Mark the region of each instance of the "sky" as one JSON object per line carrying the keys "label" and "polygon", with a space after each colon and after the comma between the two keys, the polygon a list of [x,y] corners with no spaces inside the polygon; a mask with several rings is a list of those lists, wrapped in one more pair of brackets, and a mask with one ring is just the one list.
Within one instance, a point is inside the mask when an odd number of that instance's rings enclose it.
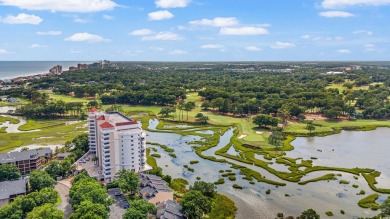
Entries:
{"label": "sky", "polygon": [[104,59],[115,61],[390,61],[390,0],[60,0],[0,0],[0,61],[54,61],[81,60],[90,61]]}

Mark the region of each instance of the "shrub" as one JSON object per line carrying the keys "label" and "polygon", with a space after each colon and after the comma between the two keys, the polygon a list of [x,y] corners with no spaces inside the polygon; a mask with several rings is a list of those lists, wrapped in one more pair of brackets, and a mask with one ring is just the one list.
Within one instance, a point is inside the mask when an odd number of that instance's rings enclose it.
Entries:
{"label": "shrub", "polygon": [[252,181],[248,183],[250,183],[250,184],[254,185],[256,183]]}
{"label": "shrub", "polygon": [[333,212],[332,211],[328,211],[324,213],[328,216],[333,216]]}
{"label": "shrub", "polygon": [[345,214],[345,211],[344,210],[340,210],[341,215],[342,214]]}
{"label": "shrub", "polygon": [[190,160],[190,164],[196,164],[200,162],[196,160],[192,160],[191,162]]}
{"label": "shrub", "polygon": [[227,178],[231,181],[235,181],[236,179],[236,177],[234,176],[230,176]]}
{"label": "shrub", "polygon": [[359,186],[355,184],[351,186],[353,186],[353,188],[358,188]]}
{"label": "shrub", "polygon": [[351,182],[344,180],[340,180],[339,183],[342,184],[349,184]]}
{"label": "shrub", "polygon": [[224,184],[225,182],[224,178],[219,178],[218,181],[214,182],[215,185]]}
{"label": "shrub", "polygon": [[219,173],[223,173],[225,171],[223,170],[219,170]]}
{"label": "shrub", "polygon": [[159,154],[151,154],[151,156],[157,158],[161,158],[161,155]]}
{"label": "shrub", "polygon": [[271,194],[271,190],[269,188],[266,192],[266,194]]}
{"label": "shrub", "polygon": [[359,195],[365,195],[366,191],[365,193],[365,190],[361,190],[358,194]]}
{"label": "shrub", "polygon": [[197,180],[201,180],[201,177],[196,177]]}
{"label": "shrub", "polygon": [[233,187],[235,189],[243,189],[243,187],[237,184],[234,184]]}

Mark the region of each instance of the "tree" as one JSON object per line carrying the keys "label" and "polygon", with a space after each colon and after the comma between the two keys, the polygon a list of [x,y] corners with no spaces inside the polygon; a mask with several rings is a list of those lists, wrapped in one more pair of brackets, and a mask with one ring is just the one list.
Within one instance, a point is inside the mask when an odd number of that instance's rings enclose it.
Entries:
{"label": "tree", "polygon": [[30,212],[28,213],[26,219],[41,219],[45,218],[56,219],[64,219],[64,213],[56,208],[53,204],[45,204],[43,205],[35,208]]}
{"label": "tree", "polygon": [[174,108],[170,107],[163,107],[159,113],[159,115],[161,115],[165,117],[168,117],[171,112],[175,112],[176,110]]}
{"label": "tree", "polygon": [[282,143],[284,139],[283,133],[281,131],[274,129],[268,139],[269,143],[277,147],[281,145],[281,141]]}
{"label": "tree", "polygon": [[4,164],[0,165],[0,182],[5,181],[16,180],[20,179],[21,175],[19,168],[16,165],[12,164]]}
{"label": "tree", "polygon": [[220,112],[222,107],[223,107],[224,103],[224,99],[221,97],[214,99],[211,101],[211,106],[214,108],[218,108],[218,112]]}
{"label": "tree", "polygon": [[208,110],[208,108],[212,105],[208,102],[204,102],[201,104],[201,108],[204,110]]}
{"label": "tree", "polygon": [[32,191],[39,191],[44,188],[54,188],[57,182],[47,173],[46,172],[37,170],[38,171],[34,171],[30,174],[29,183]]}
{"label": "tree", "polygon": [[139,211],[136,209],[129,207],[131,208],[128,208],[123,216],[123,219],[146,219],[148,218],[146,214],[144,214],[140,211]]}
{"label": "tree", "polygon": [[131,208],[133,208],[141,212],[146,215],[148,213],[153,213],[156,209],[155,205],[148,202],[144,200],[136,200],[131,203]]}
{"label": "tree", "polygon": [[61,165],[59,161],[55,160],[52,160],[48,165],[45,170],[45,172],[49,174],[53,179],[55,179],[60,176],[63,176],[64,174],[64,170],[63,170]]}
{"label": "tree", "polygon": [[320,217],[313,209],[309,209],[303,212],[302,213],[300,217],[300,219],[320,219]]}
{"label": "tree", "polygon": [[262,114],[258,115],[253,118],[253,123],[259,126],[260,127],[267,127],[265,126],[269,125],[273,127],[277,126],[279,121],[278,119],[268,115]]}
{"label": "tree", "polygon": [[[109,213],[106,207],[102,204],[94,203],[88,200],[84,201],[82,201],[78,206],[75,212],[70,217],[70,219],[89,218],[93,218],[108,219],[109,217]],[[88,217],[85,216],[88,215]]]}
{"label": "tree", "polygon": [[120,189],[123,191],[121,192],[129,192],[133,194],[133,193],[137,191],[139,182],[139,180],[138,176],[135,172],[126,170],[122,170],[118,172],[119,178],[116,180]]}
{"label": "tree", "polygon": [[380,206],[381,213],[380,215],[385,217],[389,217],[390,215],[390,198],[387,198]]}
{"label": "tree", "polygon": [[194,190],[199,191],[205,196],[211,198],[213,198],[216,194],[216,187],[213,183],[209,183],[202,181],[196,181],[193,186],[190,187],[190,190]]}
{"label": "tree", "polygon": [[209,199],[203,195],[200,191],[192,190],[191,190],[184,195],[181,203],[182,207],[182,212],[190,219],[198,219],[202,218],[203,214],[208,214],[211,210],[211,203]]}
{"label": "tree", "polygon": [[207,124],[207,122],[209,119],[209,117],[208,116],[204,116],[202,113],[198,113],[195,117],[198,122],[202,123]]}
{"label": "tree", "polygon": [[187,113],[187,121],[188,119],[188,112],[195,108],[196,104],[195,106],[195,102],[186,102],[184,106],[184,109]]}
{"label": "tree", "polygon": [[313,125],[313,121],[309,121],[307,124],[306,129],[308,129],[310,133],[311,136],[312,132],[313,131],[317,128]]}

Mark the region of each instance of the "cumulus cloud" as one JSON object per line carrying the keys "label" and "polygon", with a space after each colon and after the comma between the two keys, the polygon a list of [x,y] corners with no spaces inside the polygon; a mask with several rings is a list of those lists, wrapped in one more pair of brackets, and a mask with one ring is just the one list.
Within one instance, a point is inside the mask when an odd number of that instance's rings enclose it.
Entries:
{"label": "cumulus cloud", "polygon": [[235,28],[223,27],[222,29],[221,27],[220,34],[223,35],[265,35],[269,34],[269,31],[267,29],[260,27],[243,27]]}
{"label": "cumulus cloud", "polygon": [[0,55],[9,54],[10,52],[5,49],[1,48],[0,49]]}
{"label": "cumulus cloud", "polygon": [[370,52],[377,50],[376,49],[374,44],[369,44],[371,43],[367,44],[364,45],[365,51]]}
{"label": "cumulus cloud", "polygon": [[190,4],[190,0],[156,0],[155,3],[157,7],[164,8],[181,8],[186,7]]}
{"label": "cumulus cloud", "polygon": [[142,37],[142,41],[152,41],[157,40],[170,41],[181,40],[182,38],[178,35],[176,33],[170,32],[160,32],[154,35],[151,35]]}
{"label": "cumulus cloud", "polygon": [[104,42],[108,42],[111,40],[107,39],[106,39],[101,36],[84,32],[85,33],[78,33],[74,34],[71,36],[65,39],[65,41],[78,42],[95,43]]}
{"label": "cumulus cloud", "polygon": [[53,35],[51,36],[61,35],[62,33],[62,31],[49,31],[43,32],[39,31],[35,33],[38,35]]}
{"label": "cumulus cloud", "polygon": [[76,50],[72,49],[71,51],[70,49],[70,53],[74,53],[73,54],[77,53],[81,53],[84,51],[80,50]]}
{"label": "cumulus cloud", "polygon": [[239,23],[236,17],[217,17],[213,19],[205,19],[190,21],[189,24],[192,25],[199,25],[208,26],[221,27],[234,26],[238,24]]}
{"label": "cumulus cloud", "polygon": [[164,20],[173,18],[175,16],[172,13],[166,10],[162,10],[164,11],[160,11],[152,12],[148,14],[149,20]]}
{"label": "cumulus cloud", "polygon": [[362,30],[358,30],[356,31],[355,31],[352,33],[356,35],[360,34],[369,35],[369,36],[373,35],[373,32],[372,31]]}
{"label": "cumulus cloud", "polygon": [[321,4],[322,7],[328,9],[342,8],[354,6],[373,6],[388,5],[390,4],[390,0],[323,0]]}
{"label": "cumulus cloud", "polygon": [[332,18],[346,18],[356,16],[353,14],[348,12],[342,11],[328,11],[324,12],[320,12],[319,15],[323,17]]}
{"label": "cumulus cloud", "polygon": [[222,49],[226,46],[219,44],[204,44],[206,45],[202,45],[201,48],[202,49]]}
{"label": "cumulus cloud", "polygon": [[138,36],[145,36],[153,34],[153,31],[149,29],[137,29],[139,30],[135,30],[129,33],[129,35]]}
{"label": "cumulus cloud", "polygon": [[9,15],[4,18],[1,18],[0,21],[4,23],[11,24],[28,24],[37,25],[39,24],[44,20],[38,16],[34,15],[24,14],[26,13],[21,13],[16,16],[10,15]]}
{"label": "cumulus cloud", "polygon": [[175,49],[177,50],[170,51],[169,54],[174,55],[184,55],[188,54],[188,52],[184,50],[179,50]]}
{"label": "cumulus cloud", "polygon": [[262,49],[258,47],[254,46],[248,46],[244,48],[248,51],[262,51]]}
{"label": "cumulus cloud", "polygon": [[309,35],[302,35],[301,38],[306,39],[310,39],[312,37]]}
{"label": "cumulus cloud", "polygon": [[276,49],[285,49],[292,48],[296,47],[296,45],[292,43],[288,42],[284,42],[278,41],[271,45],[271,48]]}
{"label": "cumulus cloud", "polygon": [[67,1],[59,0],[0,0],[0,5],[11,6],[15,6],[21,9],[30,10],[47,10],[55,12],[55,11],[66,12],[78,12],[83,13],[103,11],[107,10],[111,10],[118,6],[114,1],[110,0],[65,0]]}
{"label": "cumulus cloud", "polygon": [[107,20],[111,20],[115,18],[114,17],[109,15],[104,14],[103,17],[103,18]]}
{"label": "cumulus cloud", "polygon": [[161,47],[150,47],[149,49],[156,52],[161,52],[165,51],[165,49]]}
{"label": "cumulus cloud", "polygon": [[351,53],[351,51],[347,49],[340,49],[336,51],[339,53],[347,54]]}
{"label": "cumulus cloud", "polygon": [[35,44],[33,44],[28,47],[33,48],[38,48],[47,47],[45,45]]}
{"label": "cumulus cloud", "polygon": [[73,21],[76,23],[89,23],[90,21],[86,19],[81,19],[83,18],[76,17],[76,19],[75,17]]}

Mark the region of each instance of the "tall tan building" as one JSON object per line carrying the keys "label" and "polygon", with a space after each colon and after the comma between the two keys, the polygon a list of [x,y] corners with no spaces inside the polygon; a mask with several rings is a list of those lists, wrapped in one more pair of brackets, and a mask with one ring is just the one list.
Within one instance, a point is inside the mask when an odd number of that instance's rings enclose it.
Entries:
{"label": "tall tan building", "polygon": [[123,170],[130,170],[136,172],[141,172],[151,169],[146,163],[146,134],[142,129],[137,121],[131,119],[118,112],[108,112],[100,113],[95,109],[91,109],[88,113],[89,136],[90,150],[97,157],[101,175],[107,183],[112,182],[118,171]]}

